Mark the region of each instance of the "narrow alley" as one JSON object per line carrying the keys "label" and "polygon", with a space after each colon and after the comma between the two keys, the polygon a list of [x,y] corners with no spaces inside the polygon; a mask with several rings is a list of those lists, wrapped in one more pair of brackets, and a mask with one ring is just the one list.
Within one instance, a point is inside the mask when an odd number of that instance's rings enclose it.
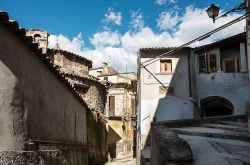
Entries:
{"label": "narrow alley", "polygon": [[123,157],[109,162],[104,165],[136,165],[136,159],[131,156],[133,155],[128,155],[130,156]]}

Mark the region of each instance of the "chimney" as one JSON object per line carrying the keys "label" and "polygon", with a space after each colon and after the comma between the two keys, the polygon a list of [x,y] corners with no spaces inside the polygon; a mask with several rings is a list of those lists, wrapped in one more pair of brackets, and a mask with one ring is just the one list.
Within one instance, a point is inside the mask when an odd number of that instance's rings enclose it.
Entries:
{"label": "chimney", "polygon": [[107,63],[105,62],[103,62],[103,75],[108,75],[109,73],[109,68]]}

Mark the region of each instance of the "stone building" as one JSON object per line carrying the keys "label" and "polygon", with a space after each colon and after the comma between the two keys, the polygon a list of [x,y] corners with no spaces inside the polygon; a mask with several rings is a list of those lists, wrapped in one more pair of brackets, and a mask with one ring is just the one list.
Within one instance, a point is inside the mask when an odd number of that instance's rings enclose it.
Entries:
{"label": "stone building", "polygon": [[[141,144],[144,146],[150,145],[150,136],[149,136],[151,129],[151,123],[154,119],[155,121],[174,120],[179,119],[194,118],[194,105],[190,99],[190,92],[189,88],[190,84],[189,77],[188,55],[190,52],[189,48],[185,48],[174,54],[167,56],[165,56],[150,65],[146,67],[158,80],[158,81],[148,72],[142,67],[139,73],[139,91],[138,98],[139,102],[140,112],[138,112],[138,119],[140,122],[139,129],[140,127],[140,136]],[[173,48],[145,48],[140,50],[139,55],[139,59],[141,63],[154,58],[166,52],[173,50]],[[158,83],[159,80],[162,84]]]}
{"label": "stone building", "polygon": [[6,12],[0,12],[0,35],[2,39],[0,42],[0,87],[0,147],[0,164],[30,164],[73,164],[77,165],[90,164],[103,164],[107,158],[107,144],[106,121],[103,114],[106,100],[106,87],[97,81],[99,80],[88,75],[88,71],[92,64],[91,61],[66,51],[58,50],[49,50],[47,47],[49,34],[40,30],[31,30],[27,32],[22,27],[21,29],[16,21],[11,21]]}
{"label": "stone building", "polygon": [[135,146],[136,138],[135,140],[136,135],[135,131],[135,118],[136,114],[135,107],[135,99],[136,93],[134,88],[132,84],[135,84],[137,79],[135,72],[127,73],[118,73],[114,68],[110,66],[103,62],[103,66],[99,68],[95,68],[90,70],[90,74],[98,78],[103,82],[108,82],[109,87],[108,91],[107,100],[106,114],[105,114],[108,119],[108,123],[111,128],[119,135],[120,139],[118,142],[109,144],[109,153],[112,158],[118,158],[122,156],[132,154]]}
{"label": "stone building", "polygon": [[27,36],[32,37],[32,39],[33,43],[37,43],[38,44],[38,48],[42,49],[42,53],[47,53],[48,43],[49,32],[48,34],[47,32],[40,29],[29,29],[27,33],[26,34]]}
{"label": "stone building", "polygon": [[[105,110],[107,90],[106,86],[101,83],[98,79],[90,75],[89,76],[89,71],[92,67],[92,61],[89,60],[83,57],[73,53],[65,50],[61,50],[59,45],[57,43],[54,49],[48,49],[46,43],[48,43],[46,38],[47,31],[43,34],[41,30],[34,30],[32,29],[27,31],[27,35],[34,38],[38,35],[43,36],[39,41],[38,45],[44,45],[45,48],[41,47],[39,48],[43,49],[47,48],[45,56],[51,60],[62,76],[64,76],[66,80],[68,80],[71,85],[75,88],[77,92],[87,104],[89,109],[92,110],[93,115],[95,119],[93,121],[88,121],[88,123],[92,123],[96,120],[100,122],[104,122],[99,130],[97,125],[93,125],[93,127],[89,127],[89,139],[91,139],[88,144],[89,144],[89,154],[92,153],[92,158],[94,162],[95,157],[105,157],[106,153],[107,137],[105,127],[105,115],[104,117]],[[100,141],[103,146],[99,148],[91,148],[97,145]],[[94,130],[97,130],[94,135],[90,135],[93,133],[93,128],[97,128]],[[95,137],[102,138],[94,140]],[[95,155],[97,151],[99,155]],[[35,43],[37,41],[34,39]]]}
{"label": "stone building", "polygon": [[[138,109],[138,150],[150,145],[151,121],[161,121],[185,119],[197,119],[207,117],[227,115],[246,115],[250,104],[250,88],[247,65],[246,44],[246,36],[244,32],[239,34],[214,43],[195,48],[183,48],[170,54],[174,50],[179,48],[146,48],[140,49],[138,62],[143,65],[146,65],[146,69],[140,65],[139,76]],[[154,62],[147,66],[149,60],[154,59]],[[158,55],[167,54],[159,58]]]}
{"label": "stone building", "polygon": [[246,43],[246,33],[240,33],[240,34],[224,39],[223,40],[194,49],[194,52],[191,57],[191,63],[190,65],[194,66],[190,77],[192,82],[193,82],[191,86],[192,96],[198,102],[200,109],[200,117],[206,117],[224,115],[245,115],[247,111],[250,107],[250,88],[247,64]]}

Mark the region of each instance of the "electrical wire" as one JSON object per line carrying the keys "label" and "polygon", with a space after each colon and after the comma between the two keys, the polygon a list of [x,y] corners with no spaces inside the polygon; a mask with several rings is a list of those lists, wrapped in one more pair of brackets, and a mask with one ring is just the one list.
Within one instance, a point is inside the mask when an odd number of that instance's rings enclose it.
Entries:
{"label": "electrical wire", "polygon": [[[241,16],[221,26],[205,34],[190,41],[180,46],[165,53],[159,55],[151,59],[145,61],[140,64],[144,64],[143,67],[145,67],[161,59],[158,58],[161,58],[163,56],[170,55],[177,52],[183,48],[187,47],[192,44],[198,41],[200,41],[211,36],[211,35],[228,27],[246,18],[247,16],[247,14],[245,14]],[[151,62],[149,63],[147,62]],[[146,64],[145,63],[146,63],[148,64]]]}
{"label": "electrical wire", "polygon": [[[175,49],[173,49],[167,52],[157,56],[153,58],[143,62],[139,64],[140,66],[140,68],[144,68],[157,82],[161,84],[164,89],[168,90],[166,86],[151,72],[145,67],[147,66],[161,59],[159,58],[166,55],[170,55],[177,52],[182,49],[182,48],[187,46],[195,42],[208,37],[212,34],[213,34],[219,31],[236,23],[246,18],[247,16],[247,14],[244,14],[244,15],[237,18],[232,21],[228,22],[230,23],[225,24],[220,27],[213,30],[195,39]],[[151,62],[149,63],[143,66],[143,64],[147,62]]]}

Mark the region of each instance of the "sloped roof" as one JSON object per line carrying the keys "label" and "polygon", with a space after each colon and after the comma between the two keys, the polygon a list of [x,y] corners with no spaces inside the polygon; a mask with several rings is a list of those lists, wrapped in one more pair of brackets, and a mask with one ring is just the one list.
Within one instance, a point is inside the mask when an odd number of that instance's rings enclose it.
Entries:
{"label": "sloped roof", "polygon": [[143,48],[139,49],[139,50],[138,54],[139,53],[141,58],[153,58],[162,54],[167,53],[170,51],[174,51],[174,54],[179,53],[177,52],[189,50],[192,48],[188,47],[182,47],[184,48],[176,47],[149,47],[147,48]]}
{"label": "sloped roof", "polygon": [[66,57],[74,57],[75,59],[87,64],[91,69],[92,65],[92,61],[84,57],[68,51],[60,49],[59,50],[55,49],[50,49],[50,48],[46,50],[50,53],[52,53],[58,51],[60,51],[58,52]]}
{"label": "sloped roof", "polygon": [[210,50],[216,48],[216,47],[220,47],[231,44],[235,44],[239,42],[246,42],[246,33],[244,32],[242,33],[240,33],[236,35],[229,37],[213,43],[205,45],[198,47],[194,48],[196,54],[197,53]]}

